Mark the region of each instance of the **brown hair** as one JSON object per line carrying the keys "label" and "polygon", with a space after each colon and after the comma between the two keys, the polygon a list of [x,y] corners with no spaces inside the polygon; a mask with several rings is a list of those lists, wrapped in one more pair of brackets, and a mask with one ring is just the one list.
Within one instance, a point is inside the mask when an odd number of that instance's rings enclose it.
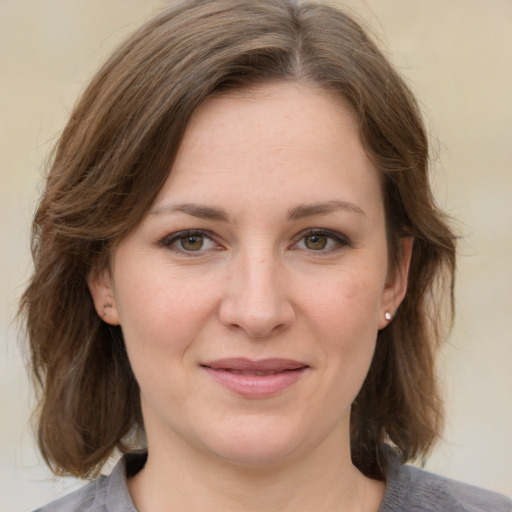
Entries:
{"label": "brown hair", "polygon": [[357,119],[363,146],[382,176],[391,263],[396,265],[400,257],[400,236],[415,237],[407,294],[393,321],[379,333],[376,352],[367,378],[352,408],[351,433],[353,462],[368,476],[383,477],[379,453],[384,443],[394,446],[404,462],[425,455],[440,433],[442,409],[435,377],[434,358],[440,339],[440,314],[446,305],[451,315],[455,257],[454,238],[441,213],[436,209],[428,183],[428,142],[418,107],[409,89],[358,24],[338,9],[314,3],[289,0],[189,0],[160,14],[137,31],[105,63],[76,105],[55,150],[44,193],[34,219],[32,245],[35,271],[23,297],[20,312],[25,318],[31,353],[31,369],[40,393],[38,442],[45,460],[56,473],[86,477],[97,473],[114,448],[129,450],[131,434],[143,431],[138,387],[129,365],[120,329],[108,326],[96,314],[86,281],[91,270],[107,267],[113,248],[141,221],[165,181],[191,114],[208,96],[265,82],[289,80],[316,84],[343,99]]}

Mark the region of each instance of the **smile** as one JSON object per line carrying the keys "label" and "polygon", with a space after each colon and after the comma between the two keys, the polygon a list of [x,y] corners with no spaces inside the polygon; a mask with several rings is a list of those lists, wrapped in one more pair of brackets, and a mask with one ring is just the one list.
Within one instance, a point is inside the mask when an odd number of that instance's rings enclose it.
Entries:
{"label": "smile", "polygon": [[214,381],[235,394],[248,398],[263,398],[273,396],[287,389],[300,380],[309,368],[307,364],[287,359],[268,359],[257,361],[241,358],[230,358],[209,362],[201,365]]}
{"label": "smile", "polygon": [[[249,371],[230,369],[222,369],[217,371],[224,371],[235,374],[240,375],[252,375],[261,376],[274,375],[278,373],[280,373],[280,371]],[[285,371],[297,371],[295,370],[282,370]]]}

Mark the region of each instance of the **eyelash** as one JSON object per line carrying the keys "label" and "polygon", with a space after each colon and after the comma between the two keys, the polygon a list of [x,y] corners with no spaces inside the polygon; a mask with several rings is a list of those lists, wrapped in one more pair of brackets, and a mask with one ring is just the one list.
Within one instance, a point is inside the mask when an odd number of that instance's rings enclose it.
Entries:
{"label": "eyelash", "polygon": [[[296,241],[292,243],[290,247],[294,250],[305,250],[312,253],[323,254],[330,253],[345,247],[351,247],[352,243],[346,236],[334,231],[323,229],[310,229],[300,233],[296,238]],[[184,230],[167,236],[158,244],[179,254],[185,254],[192,257],[201,255],[205,250],[201,250],[203,245],[196,251],[186,249],[175,245],[180,241],[195,237],[199,237],[204,240],[208,240],[217,245],[217,251],[220,245],[216,242],[215,238],[210,232],[202,230]],[[305,248],[301,249],[297,247],[300,242],[315,236],[321,237],[327,239],[327,245],[330,241],[334,242],[335,246],[326,249],[322,248],[318,250]]]}
{"label": "eyelash", "polygon": [[292,243],[292,248],[295,248],[302,241],[314,236],[323,237],[334,242],[335,246],[325,249],[323,248],[319,250],[309,249],[302,249],[315,254],[323,254],[330,253],[345,247],[351,247],[352,245],[351,241],[345,236],[337,232],[325,229],[309,229],[297,235],[296,242]]}
{"label": "eyelash", "polygon": [[218,246],[220,245],[215,241],[215,237],[207,231],[201,230],[187,230],[183,231],[177,232],[167,236],[158,244],[161,246],[167,248],[179,254],[185,254],[188,256],[199,256],[202,252],[201,247],[196,251],[187,250],[182,247],[177,247],[174,245],[180,241],[192,238],[193,237],[199,237],[214,243]]}

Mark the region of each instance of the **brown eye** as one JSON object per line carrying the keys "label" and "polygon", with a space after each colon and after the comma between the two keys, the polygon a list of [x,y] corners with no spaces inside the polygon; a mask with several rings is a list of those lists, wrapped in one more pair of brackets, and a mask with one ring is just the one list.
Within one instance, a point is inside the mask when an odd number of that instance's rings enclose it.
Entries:
{"label": "brown eye", "polygon": [[326,254],[330,254],[335,251],[340,250],[346,247],[351,247],[352,245],[349,239],[344,235],[335,231],[323,229],[311,229],[298,235],[298,239],[292,246],[293,249],[300,250],[312,253]]}
{"label": "brown eye", "polygon": [[313,234],[305,237],[304,239],[305,245],[308,249],[313,250],[322,250],[326,248],[328,244],[328,237],[324,235]]}
{"label": "brown eye", "polygon": [[204,244],[204,240],[203,236],[199,235],[191,235],[180,238],[180,242],[181,248],[187,251],[196,251],[201,250]]}
{"label": "brown eye", "polygon": [[186,230],[170,234],[160,241],[159,245],[169,249],[175,253],[182,256],[199,256],[205,253],[221,249],[223,249],[207,231]]}

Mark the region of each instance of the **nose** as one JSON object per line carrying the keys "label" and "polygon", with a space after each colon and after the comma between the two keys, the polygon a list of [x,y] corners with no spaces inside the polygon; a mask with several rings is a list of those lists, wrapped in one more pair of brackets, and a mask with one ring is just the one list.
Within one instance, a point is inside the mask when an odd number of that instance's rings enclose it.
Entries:
{"label": "nose", "polygon": [[253,338],[264,338],[281,331],[291,325],[295,318],[295,312],[289,297],[282,270],[275,258],[271,256],[248,256],[239,258],[229,266],[225,287],[225,291],[220,308],[220,320],[226,326],[243,330],[249,336]]}

